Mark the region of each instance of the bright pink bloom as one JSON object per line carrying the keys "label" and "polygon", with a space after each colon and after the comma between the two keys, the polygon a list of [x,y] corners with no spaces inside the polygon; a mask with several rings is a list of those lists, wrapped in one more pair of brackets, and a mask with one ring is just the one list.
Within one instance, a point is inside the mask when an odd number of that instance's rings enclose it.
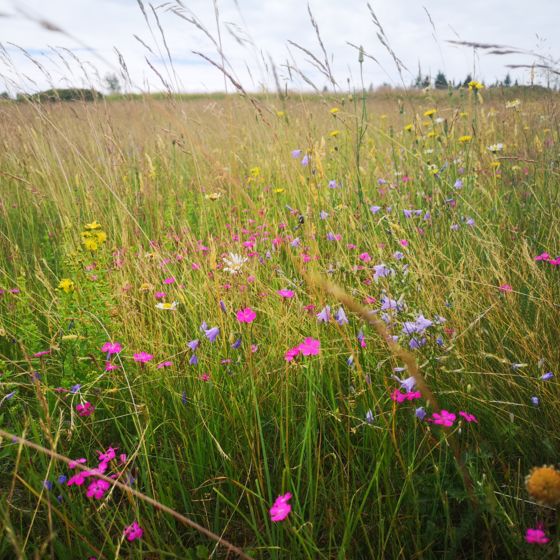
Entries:
{"label": "bright pink bloom", "polygon": [[157,368],[160,369],[167,367],[171,367],[173,364],[173,362],[171,361],[164,361],[157,365]]}
{"label": "bright pink bloom", "polygon": [[111,371],[115,370],[119,368],[119,366],[110,362],[106,362],[105,367],[105,371]]}
{"label": "bright pink bloom", "polygon": [[254,321],[256,317],[256,313],[250,308],[249,307],[242,310],[239,310],[236,314],[237,320],[241,323],[250,323]]}
{"label": "bright pink bloom", "polygon": [[146,363],[153,359],[153,355],[150,354],[145,352],[141,352],[133,355],[133,358],[135,362],[140,363]]}
{"label": "bright pink bloom", "polygon": [[154,294],[154,295],[156,299],[164,299],[166,297],[166,293],[164,292],[159,292],[159,291]]}
{"label": "bright pink bloom", "polygon": [[122,349],[122,345],[120,343],[116,342],[107,342],[101,347],[101,351],[106,353],[110,355],[120,353]]}
{"label": "bright pink bloom", "polygon": [[466,422],[471,423],[471,422],[478,423],[478,421],[475,415],[468,413],[464,411],[460,411],[459,414],[461,416],[465,419]]}
{"label": "bright pink bloom", "polygon": [[286,361],[292,361],[300,352],[300,351],[299,347],[295,347],[286,351],[285,356],[284,356]]}
{"label": "bright pink bloom", "polygon": [[363,261],[364,262],[370,262],[371,260],[371,256],[366,252],[363,253],[359,255],[359,259]]}
{"label": "bright pink bloom", "polygon": [[86,494],[88,498],[102,499],[107,491],[110,487],[110,484],[104,480],[98,479],[90,483]]}
{"label": "bright pink bloom", "polygon": [[535,261],[547,261],[551,258],[549,254],[546,252],[544,252],[539,255],[535,257]]}
{"label": "bright pink bloom", "polygon": [[404,393],[397,389],[395,389],[391,395],[391,399],[396,402],[400,404],[406,401],[412,401],[421,398],[421,393],[418,391],[410,391]]}
{"label": "bright pink bloom", "polygon": [[534,544],[538,544],[542,545],[548,543],[550,539],[546,535],[545,531],[542,529],[542,525],[537,528],[529,528],[526,530],[525,539],[527,543]]}
{"label": "bright pink bloom", "polygon": [[550,258],[548,262],[552,265],[555,266],[560,266],[560,256],[554,259]]}
{"label": "bright pink bloom", "polygon": [[291,298],[294,296],[294,292],[290,290],[287,289],[277,290],[277,294],[286,299]]}
{"label": "bright pink bloom", "polygon": [[434,413],[432,416],[433,423],[439,425],[450,427],[452,426],[456,418],[456,415],[444,409],[439,413]]}
{"label": "bright pink bloom", "polygon": [[511,285],[507,284],[503,284],[499,286],[499,290],[502,292],[511,292],[513,289]]}
{"label": "bright pink bloom", "polygon": [[312,355],[318,355],[320,351],[320,341],[312,338],[307,337],[298,347],[299,351],[305,356]]}
{"label": "bright pink bloom", "polygon": [[104,462],[105,463],[109,462],[115,458],[116,456],[116,450],[119,448],[115,448],[109,447],[106,451],[102,453],[98,453],[98,458],[100,462]]}
{"label": "bright pink bloom", "polygon": [[291,511],[292,507],[288,502],[292,496],[289,492],[285,494],[278,496],[273,505],[269,511],[271,521],[276,522],[283,521],[288,516]]}
{"label": "bright pink bloom", "polygon": [[169,278],[165,278],[163,281],[164,284],[173,284],[175,282],[175,278],[173,277],[167,277]]}
{"label": "bright pink bloom", "polygon": [[79,464],[85,464],[87,460],[85,458],[81,458],[79,459],[70,461],[68,465],[70,469],[74,469]]}
{"label": "bright pink bloom", "polygon": [[86,403],[76,405],[76,410],[81,417],[88,417],[94,412],[95,408],[90,402],[84,402]]}
{"label": "bright pink bloom", "polygon": [[204,382],[208,382],[210,379],[210,375],[207,373],[205,373],[200,376],[200,380]]}
{"label": "bright pink bloom", "polygon": [[33,357],[42,357],[50,354],[51,351],[49,350],[44,350],[46,351],[41,351],[34,354]]}
{"label": "bright pink bloom", "polygon": [[402,239],[401,241],[400,239],[400,243],[403,247],[407,247],[409,244],[408,240],[404,239]]}
{"label": "bright pink bloom", "polygon": [[132,542],[137,539],[141,539],[143,535],[143,530],[135,520],[130,526],[126,527],[123,533],[127,540]]}

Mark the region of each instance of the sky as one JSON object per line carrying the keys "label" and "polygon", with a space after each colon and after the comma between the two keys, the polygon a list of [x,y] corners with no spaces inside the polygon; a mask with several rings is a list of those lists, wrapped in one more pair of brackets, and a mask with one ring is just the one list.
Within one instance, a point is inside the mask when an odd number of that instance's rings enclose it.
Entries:
{"label": "sky", "polygon": [[[51,87],[94,87],[103,91],[105,75],[116,74],[127,91],[158,91],[211,92],[235,89],[230,80],[203,56],[226,68],[231,77],[248,91],[275,89],[274,71],[280,87],[295,90],[321,89],[325,86],[342,91],[361,87],[361,69],[365,87],[386,83],[395,86],[413,83],[420,69],[433,77],[441,70],[450,78],[463,81],[468,74],[489,84],[503,79],[507,72],[521,83],[529,83],[530,70],[507,70],[506,64],[531,64],[536,58],[523,54],[497,56],[446,42],[456,40],[504,45],[560,59],[560,34],[556,31],[560,17],[560,0],[534,0],[529,4],[516,0],[371,0],[370,5],[382,27],[390,48],[403,64],[400,77],[395,61],[377,37],[378,31],[365,0],[310,0],[309,7],[320,33],[328,66],[305,3],[300,0],[160,0],[151,2],[135,0],[0,0],[0,89],[11,93],[37,91]],[[358,46],[363,46],[365,54],[362,68],[358,60]],[[541,84],[547,78],[536,75]]]}

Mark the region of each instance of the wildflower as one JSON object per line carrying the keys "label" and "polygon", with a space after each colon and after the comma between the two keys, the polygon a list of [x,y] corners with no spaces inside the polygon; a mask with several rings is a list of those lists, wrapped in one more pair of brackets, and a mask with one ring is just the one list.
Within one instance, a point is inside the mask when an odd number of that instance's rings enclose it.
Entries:
{"label": "wildflower", "polygon": [[330,180],[328,184],[328,188],[333,189],[337,189],[339,186],[336,181],[337,180]]}
{"label": "wildflower", "polygon": [[110,487],[110,483],[106,481],[101,479],[96,479],[98,480],[93,481],[89,486],[86,494],[88,498],[102,499],[107,491]]}
{"label": "wildflower", "polygon": [[468,87],[470,91],[474,90],[476,92],[484,88],[484,85],[480,82],[473,80],[472,80],[468,83]]}
{"label": "wildflower", "polygon": [[122,346],[120,343],[116,342],[107,342],[101,347],[101,351],[107,353],[108,355],[109,356],[113,354],[117,354],[121,352],[122,350]]}
{"label": "wildflower", "polygon": [[400,404],[406,401],[411,401],[416,400],[421,398],[421,393],[418,391],[408,391],[404,393],[397,389],[395,389],[391,395],[391,400],[392,400]]}
{"label": "wildflower", "polygon": [[364,262],[370,262],[371,260],[371,256],[366,252],[359,254],[359,259]]}
{"label": "wildflower", "polygon": [[65,278],[59,282],[58,288],[63,290],[65,293],[69,293],[73,292],[75,288],[75,284],[74,283],[71,279]]}
{"label": "wildflower", "polygon": [[234,253],[229,253],[229,256],[222,259],[225,264],[227,265],[223,270],[233,275],[238,274],[243,266],[248,260],[248,258],[238,254]]}
{"label": "wildflower", "polygon": [[432,118],[433,116],[433,115],[438,111],[434,108],[427,110],[422,114],[426,117]]}
{"label": "wildflower", "polygon": [[317,316],[318,322],[323,322],[328,323],[330,319],[330,306],[326,306],[315,316]]}
{"label": "wildflower", "polygon": [[337,107],[332,107],[329,112],[333,115],[335,115],[341,110]]}
{"label": "wildflower", "polygon": [[157,365],[157,369],[161,369],[163,368],[170,367],[174,364],[173,363],[172,361],[166,361],[162,362]]}
{"label": "wildflower", "polygon": [[506,292],[507,293],[512,291],[513,289],[511,285],[507,284],[503,284],[499,286],[499,290],[502,292]]}
{"label": "wildflower", "polygon": [[320,341],[312,338],[307,337],[309,338],[305,338],[304,342],[299,345],[299,350],[304,356],[313,355],[318,355],[320,351]]}
{"label": "wildflower", "polygon": [[380,211],[382,207],[380,206],[373,205],[369,208],[372,213],[372,214],[376,214]]}
{"label": "wildflower", "polygon": [[237,312],[236,316],[239,322],[244,323],[250,323],[254,321],[256,317],[256,313],[249,307],[244,309]]}
{"label": "wildflower", "polygon": [[98,244],[96,240],[89,238],[85,238],[83,241],[84,248],[89,251],[93,252],[97,250],[98,248]]}
{"label": "wildflower", "polygon": [[456,415],[444,409],[439,413],[433,413],[432,418],[434,424],[450,427],[453,426],[454,421],[455,423]]}
{"label": "wildflower", "polygon": [[521,104],[521,100],[519,99],[514,99],[514,100],[506,102],[506,105],[505,105],[507,109],[516,108],[520,106]]}
{"label": "wildflower", "polygon": [[380,278],[388,276],[393,273],[393,270],[388,267],[384,264],[380,264],[378,265],[374,265],[373,269],[375,270],[373,278],[377,281]]}
{"label": "wildflower", "polygon": [[219,334],[219,332],[220,332],[218,327],[214,327],[207,329],[208,328],[203,328],[205,335],[208,339],[210,342],[214,342]]}
{"label": "wildflower", "polygon": [[198,365],[198,359],[196,355],[197,354],[193,354],[189,360],[189,365],[195,366]]}
{"label": "wildflower", "polygon": [[540,402],[539,398],[536,396],[532,396],[531,399],[530,399],[533,406],[538,407]]}
{"label": "wildflower", "polygon": [[310,157],[306,154],[302,159],[301,161],[301,165],[304,166],[308,166]]}
{"label": "wildflower", "polygon": [[348,323],[349,322],[342,306],[337,310],[337,311],[334,316],[335,319],[337,323],[341,326]]}
{"label": "wildflower", "polygon": [[198,348],[199,344],[199,342],[198,338],[187,343],[187,345],[193,352]]}
{"label": "wildflower", "polygon": [[469,143],[472,139],[472,135],[462,135],[464,136],[460,136],[458,140],[461,143]]}
{"label": "wildflower", "polygon": [[464,411],[460,411],[459,414],[460,416],[464,418],[466,422],[470,423],[475,422],[473,423],[478,423],[478,421],[475,415],[468,413]]}
{"label": "wildflower", "polygon": [[84,458],[79,458],[81,459],[73,460],[69,461],[68,466],[70,469],[74,469],[79,464],[85,464],[87,460]]}
{"label": "wildflower", "polygon": [[278,496],[273,505],[269,511],[270,517],[273,522],[283,521],[288,516],[291,511],[292,507],[288,502],[291,498],[292,494],[288,492],[286,494]]}
{"label": "wildflower", "polygon": [[526,489],[530,496],[543,505],[552,506],[556,506],[560,504],[560,472],[554,466],[545,466],[533,468],[527,476],[525,480]]}
{"label": "wildflower", "polygon": [[536,256],[534,260],[537,261],[546,261],[550,260],[551,257],[550,256],[547,252],[544,252],[537,256]]}
{"label": "wildflower", "polygon": [[286,361],[293,361],[294,358],[298,355],[299,355],[300,351],[299,347],[295,347],[286,351],[284,357]]}
{"label": "wildflower", "polygon": [[548,372],[544,374],[539,378],[543,381],[547,381],[553,378],[554,376],[555,375],[551,372]]}
{"label": "wildflower", "polygon": [[371,425],[374,421],[374,417],[373,413],[371,410],[371,409],[366,412],[365,419],[366,422]]}
{"label": "wildflower", "polygon": [[426,412],[423,406],[418,408],[417,407],[415,411],[415,415],[420,421],[424,420],[425,417],[427,413]]}
{"label": "wildflower", "polygon": [[427,319],[421,314],[420,314],[414,322],[408,321],[404,323],[403,330],[402,332],[406,334],[411,334],[416,333],[421,334],[434,323]]}
{"label": "wildflower", "polygon": [[145,352],[141,352],[139,353],[135,353],[133,356],[134,361],[138,363],[146,363],[152,360],[154,356],[150,354]]}
{"label": "wildflower", "polygon": [[277,294],[286,299],[292,298],[294,296],[294,292],[291,290],[286,289],[282,289],[277,291]]}
{"label": "wildflower", "polygon": [[169,303],[158,302],[155,307],[158,309],[175,311],[177,307],[178,303],[179,302],[173,301],[175,302]]}
{"label": "wildflower", "polygon": [[84,402],[86,403],[76,405],[76,410],[79,416],[83,417],[87,417],[89,416],[94,412],[95,408],[90,402]]}
{"label": "wildflower", "polygon": [[299,158],[301,154],[301,150],[299,149],[294,149],[296,150],[292,150],[291,153],[292,158]]}
{"label": "wildflower", "polygon": [[137,539],[141,539],[143,535],[143,530],[135,520],[132,524],[125,528],[123,534],[127,539],[127,540],[131,542]]}
{"label": "wildflower", "polygon": [[548,543],[550,539],[546,535],[545,531],[540,527],[538,528],[527,528],[525,536],[525,541],[530,544],[538,544],[542,545]]}
{"label": "wildflower", "polygon": [[207,373],[205,373],[200,376],[200,380],[204,382],[208,382],[210,379],[210,375]]}
{"label": "wildflower", "polygon": [[495,143],[497,144],[493,144],[487,147],[488,150],[493,153],[496,153],[503,150],[504,148],[504,144],[502,143]]}
{"label": "wildflower", "polygon": [[454,184],[454,188],[458,190],[462,188],[463,186],[463,181],[461,179],[457,179]]}
{"label": "wildflower", "polygon": [[99,229],[101,228],[101,226],[98,222],[94,220],[94,221],[90,223],[85,225],[84,228],[86,230],[90,230],[88,231]]}

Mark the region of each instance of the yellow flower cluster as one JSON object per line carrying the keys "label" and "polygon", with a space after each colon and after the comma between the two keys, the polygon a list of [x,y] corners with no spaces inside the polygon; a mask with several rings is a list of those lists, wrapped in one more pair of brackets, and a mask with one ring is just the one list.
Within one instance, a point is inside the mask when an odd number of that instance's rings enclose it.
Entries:
{"label": "yellow flower cluster", "polygon": [[107,240],[107,234],[101,229],[101,225],[96,221],[92,221],[94,222],[84,225],[84,231],[81,232],[82,242],[85,249],[92,252],[97,251],[102,244]]}
{"label": "yellow flower cluster", "polygon": [[549,506],[556,506],[560,504],[560,472],[553,466],[546,466],[533,468],[525,480],[526,488],[531,497],[541,504]]}
{"label": "yellow flower cluster", "polygon": [[63,290],[65,293],[69,293],[73,292],[75,288],[75,284],[74,283],[71,279],[67,278],[63,278],[59,283],[58,288]]}
{"label": "yellow flower cluster", "polygon": [[472,92],[472,90],[476,91],[480,90],[484,88],[484,85],[477,81],[473,80],[468,83],[468,87]]}

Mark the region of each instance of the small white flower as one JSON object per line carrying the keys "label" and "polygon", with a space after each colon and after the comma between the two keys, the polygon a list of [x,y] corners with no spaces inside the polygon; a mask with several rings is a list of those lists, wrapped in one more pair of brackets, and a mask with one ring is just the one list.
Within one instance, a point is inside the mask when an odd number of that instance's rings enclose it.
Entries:
{"label": "small white flower", "polygon": [[161,302],[155,304],[157,309],[168,310],[176,310],[178,304],[179,303],[175,301],[171,303],[165,303]]}
{"label": "small white flower", "polygon": [[238,254],[234,253],[229,253],[229,256],[223,258],[223,262],[227,265],[223,270],[232,274],[238,274],[243,266],[248,260],[248,258]]}
{"label": "small white flower", "polygon": [[497,143],[487,147],[487,149],[493,153],[495,153],[503,150],[504,148],[504,144],[502,143]]}

